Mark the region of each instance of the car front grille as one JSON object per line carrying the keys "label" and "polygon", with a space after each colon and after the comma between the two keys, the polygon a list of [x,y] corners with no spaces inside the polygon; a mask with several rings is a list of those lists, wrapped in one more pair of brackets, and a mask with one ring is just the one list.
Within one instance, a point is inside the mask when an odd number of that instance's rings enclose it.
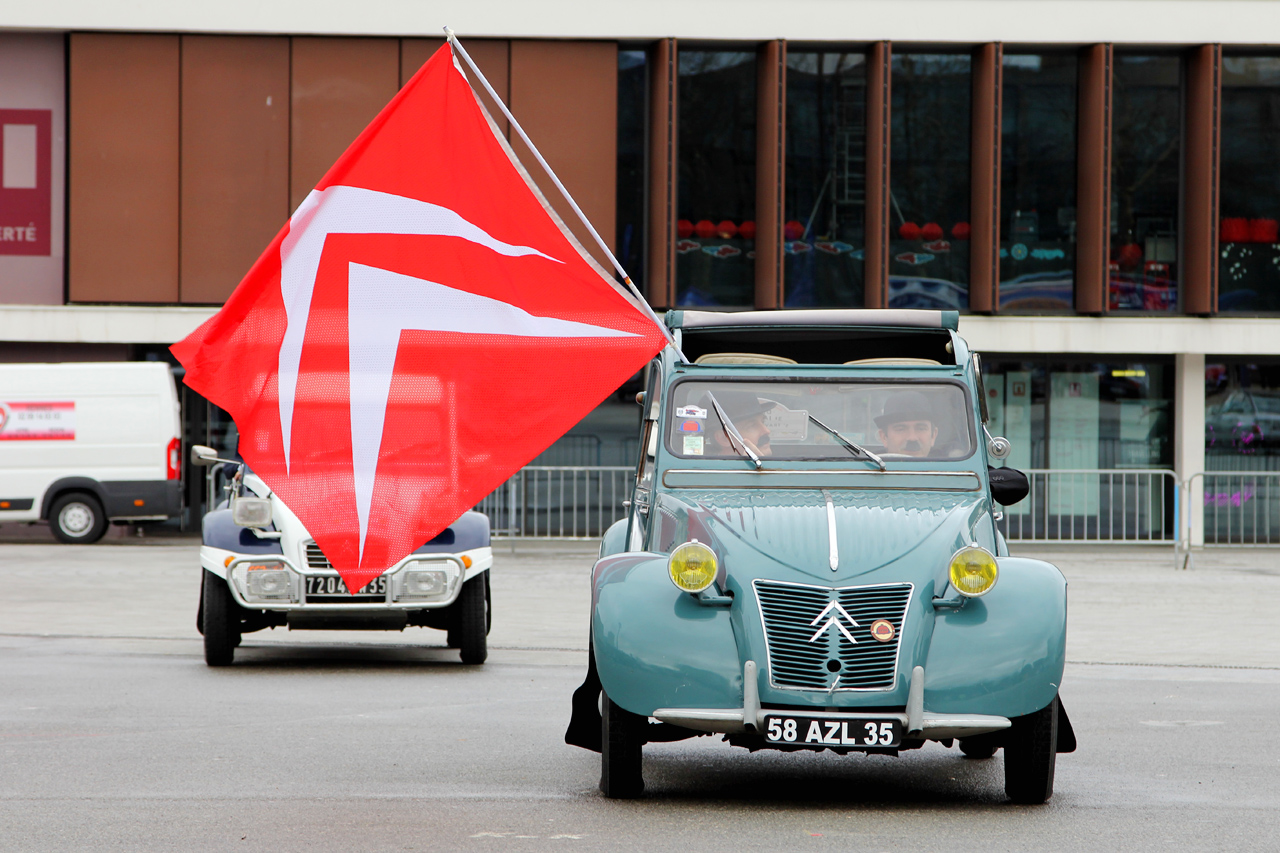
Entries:
{"label": "car front grille", "polygon": [[333,571],[333,567],[318,545],[313,541],[307,541],[305,544],[305,557],[308,568],[312,571]]}
{"label": "car front grille", "polygon": [[[895,686],[900,635],[914,585],[910,583],[836,588],[757,580],[753,584],[760,608],[767,645],[771,683],[774,687],[813,690],[889,690]],[[893,626],[893,637],[887,642],[873,638],[870,627],[881,619]]]}

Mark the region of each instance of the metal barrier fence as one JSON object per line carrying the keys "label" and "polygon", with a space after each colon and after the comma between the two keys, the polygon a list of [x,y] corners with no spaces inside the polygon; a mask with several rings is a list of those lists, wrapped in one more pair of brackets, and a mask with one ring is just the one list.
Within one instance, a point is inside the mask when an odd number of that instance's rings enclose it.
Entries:
{"label": "metal barrier fence", "polygon": [[598,537],[615,521],[625,516],[623,502],[628,496],[635,469],[630,466],[527,466],[482,501],[475,509],[489,514],[492,532],[495,537],[552,539],[589,539]]}
{"label": "metal barrier fence", "polygon": [[1178,480],[1175,472],[1165,469],[1030,469],[1024,471],[1030,483],[1030,492],[1022,502],[1005,508],[998,526],[1007,541],[1035,543],[1077,542],[1082,543],[1173,543],[1177,537]]}
{"label": "metal barrier fence", "polygon": [[[1176,537],[1176,475],[1170,470],[1036,469],[1025,471],[1032,487],[1027,499],[1004,509],[999,525],[1002,534],[1011,542],[1173,543]],[[625,516],[624,500],[628,498],[634,468],[627,466],[529,466],[516,474],[475,508],[488,514],[496,537],[580,539],[597,538],[616,520]],[[1280,536],[1280,522],[1273,529]]]}
{"label": "metal barrier fence", "polygon": [[1203,478],[1204,526],[1204,544],[1209,545],[1227,545],[1268,546],[1280,545],[1280,472],[1216,471],[1193,475],[1186,484],[1186,494],[1192,494],[1191,485],[1196,478]]}

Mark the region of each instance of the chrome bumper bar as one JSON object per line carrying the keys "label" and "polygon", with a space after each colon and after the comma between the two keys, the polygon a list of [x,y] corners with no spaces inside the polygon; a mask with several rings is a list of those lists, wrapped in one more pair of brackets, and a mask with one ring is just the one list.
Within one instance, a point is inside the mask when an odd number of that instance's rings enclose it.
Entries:
{"label": "chrome bumper bar", "polygon": [[1006,717],[991,715],[934,713],[923,709],[924,669],[919,666],[914,668],[908,693],[907,708],[902,712],[883,712],[776,711],[760,707],[758,692],[758,667],[754,661],[748,661],[744,667],[744,707],[740,709],[656,709],[651,716],[659,721],[702,732],[731,734],[763,731],[766,717],[790,715],[837,721],[882,720],[895,717],[902,724],[908,739],[938,740],[973,736],[1009,728],[1012,722]]}

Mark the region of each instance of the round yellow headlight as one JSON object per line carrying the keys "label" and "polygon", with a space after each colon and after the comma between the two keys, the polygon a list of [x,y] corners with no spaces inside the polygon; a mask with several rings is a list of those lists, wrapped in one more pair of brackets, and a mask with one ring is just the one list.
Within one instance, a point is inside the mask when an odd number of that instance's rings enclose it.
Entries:
{"label": "round yellow headlight", "polygon": [[705,545],[694,540],[678,546],[671,554],[668,565],[671,581],[682,591],[697,593],[707,589],[715,580],[717,572],[717,560],[714,552]]}
{"label": "round yellow headlight", "polygon": [[977,546],[967,546],[957,551],[951,560],[949,570],[951,584],[964,597],[977,597],[986,594],[996,583],[998,576],[998,566],[995,558],[989,551]]}

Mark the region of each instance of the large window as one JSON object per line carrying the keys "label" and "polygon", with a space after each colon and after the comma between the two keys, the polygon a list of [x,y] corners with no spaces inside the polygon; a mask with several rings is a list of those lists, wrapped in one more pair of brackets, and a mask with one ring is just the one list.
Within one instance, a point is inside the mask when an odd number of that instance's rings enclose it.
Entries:
{"label": "large window", "polygon": [[864,303],[866,86],[865,57],[861,52],[795,52],[787,56],[785,215],[785,299],[787,307],[862,307]]}
{"label": "large window", "polygon": [[1280,56],[1229,56],[1222,59],[1220,206],[1219,311],[1280,312],[1280,176],[1277,142],[1280,138]]}
{"label": "large window", "polygon": [[1112,152],[1112,226],[1111,231],[1109,309],[1172,313],[1178,308],[1178,273],[1179,184],[1181,145],[1181,60],[1174,56],[1116,54],[1113,73]]}
{"label": "large window", "polygon": [[1260,363],[1207,363],[1205,380],[1206,406],[1205,437],[1206,469],[1212,471],[1280,471],[1280,363]]}
{"label": "large window", "polygon": [[1003,61],[1003,91],[1000,250],[1000,307],[1002,311],[1038,313],[1072,311],[1074,304],[1076,221],[1077,60],[1075,54],[1005,54]]}
{"label": "large window", "polygon": [[889,256],[889,307],[961,309],[968,307],[970,184],[970,144],[971,62],[968,55],[905,53],[892,56],[891,153],[891,218],[893,222]]}
{"label": "large window", "polygon": [[677,303],[682,306],[740,307],[754,305],[756,125],[756,55],[752,52],[680,50],[678,57],[678,158]]}
{"label": "large window", "polygon": [[618,259],[634,281],[644,286],[646,174],[645,170],[648,58],[643,50],[619,50],[618,96],[617,230],[615,246]]}

